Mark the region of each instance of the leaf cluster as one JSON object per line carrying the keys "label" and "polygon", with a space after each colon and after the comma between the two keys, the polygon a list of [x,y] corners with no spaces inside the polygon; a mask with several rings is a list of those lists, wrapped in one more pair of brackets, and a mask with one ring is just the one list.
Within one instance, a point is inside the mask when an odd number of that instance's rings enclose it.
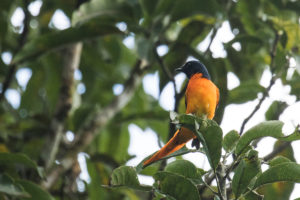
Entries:
{"label": "leaf cluster", "polygon": [[[231,131],[223,137],[222,130],[215,121],[199,118],[193,115],[177,115],[171,112],[172,122],[190,129],[194,132],[203,147],[201,151],[208,159],[211,169],[207,171],[197,167],[189,161],[179,159],[168,164],[163,171],[158,171],[152,175],[156,182],[152,186],[140,184],[137,177],[138,173],[143,174],[146,169],[142,170],[144,162],[148,157],[143,160],[139,165],[135,167],[122,166],[114,170],[111,176],[111,187],[125,187],[152,192],[155,198],[159,199],[163,197],[167,199],[182,199],[186,198],[191,199],[211,198],[226,199],[262,199],[261,188],[267,184],[277,184],[280,182],[289,182],[300,183],[300,165],[292,161],[293,157],[279,155],[275,157],[267,163],[268,169],[262,172],[262,163],[264,160],[258,156],[258,152],[252,147],[251,142],[264,137],[273,137],[281,141],[294,141],[300,139],[299,129],[287,136],[283,136],[282,129],[283,123],[279,121],[268,121],[260,123],[247,131],[240,137],[236,131]],[[163,160],[192,152],[184,148],[160,160]],[[210,186],[206,178],[212,175],[217,182],[217,186]],[[235,159],[230,163],[227,163],[227,159],[231,156]],[[204,194],[201,188],[205,188],[208,192]],[[222,157],[221,151],[225,152]],[[225,187],[223,191],[221,187]]]}

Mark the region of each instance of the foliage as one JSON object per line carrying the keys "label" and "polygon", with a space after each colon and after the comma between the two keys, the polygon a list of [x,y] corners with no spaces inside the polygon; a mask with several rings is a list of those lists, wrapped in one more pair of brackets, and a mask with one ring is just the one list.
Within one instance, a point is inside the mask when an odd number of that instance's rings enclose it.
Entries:
{"label": "foliage", "polygon": [[[300,134],[298,129],[286,137],[282,132],[283,123],[279,121],[281,115],[290,104],[284,101],[274,101],[265,114],[266,120],[242,133],[234,130],[224,134],[219,125],[222,121],[224,110],[229,104],[240,104],[259,99],[258,110],[267,97],[273,85],[278,81],[291,88],[290,94],[295,96],[298,103],[300,96],[300,33],[299,18],[300,2],[289,0],[235,0],[202,0],[78,0],[0,0],[0,7],[0,111],[0,199],[171,199],[262,199],[261,194],[267,199],[289,199],[295,183],[300,181],[300,167],[295,161],[291,142],[299,140]],[[191,57],[202,61],[207,67],[215,84],[220,88],[220,101],[214,121],[203,119],[190,115],[171,114],[171,126],[168,112],[161,107],[159,99],[148,94],[141,85],[143,76],[158,73],[160,95],[169,83],[174,83],[174,70]],[[211,170],[205,171],[179,156],[198,151],[185,147],[156,163],[143,169],[142,162],[135,167],[126,166],[126,162],[135,156],[128,153],[130,138],[128,128],[133,123],[142,129],[151,128],[165,144],[174,131],[174,125],[187,127],[193,130],[203,147],[199,150],[208,158]],[[272,154],[268,159],[259,157],[254,145],[265,137],[274,137],[277,141]],[[228,23],[233,34],[232,39],[223,37],[224,56],[216,55],[211,44],[217,35],[222,35],[219,29]],[[56,26],[52,16],[60,10],[70,22],[70,26],[63,29]],[[175,102],[174,111],[184,111],[184,83],[180,91],[175,91]],[[227,88],[227,75],[230,71],[240,80],[240,85],[232,89]],[[152,176],[155,181],[154,185],[142,185],[138,179],[139,174]],[[268,87],[261,86],[260,80],[264,71],[270,71],[272,76]],[[12,21],[15,11],[21,9],[24,14],[23,21],[18,26]],[[81,179],[79,166],[82,162],[86,164],[89,179]],[[18,75],[24,70],[32,74],[25,86]],[[13,104],[9,92],[15,92],[20,98],[20,103]],[[41,2],[40,11],[36,15],[31,9],[31,5]],[[176,157],[175,161],[166,165],[165,159]],[[268,170],[261,170],[262,163],[268,164]],[[166,54],[159,53],[158,48],[166,48]],[[78,161],[82,154],[86,155],[84,161]],[[209,41],[207,47],[203,48],[203,41]],[[114,88],[119,88],[122,93],[114,92]],[[217,186],[212,184],[213,179],[217,181]],[[296,62],[296,67],[291,65],[292,61]],[[231,156],[233,161],[228,161]]]}
{"label": "foliage", "polygon": [[[258,152],[248,145],[256,139],[258,134],[262,137],[270,136],[277,137],[282,134],[282,123],[279,121],[267,121],[259,124],[245,133],[242,137],[238,138],[231,137],[226,141],[230,140],[236,144],[231,145],[232,151],[220,160],[220,151],[222,146],[218,139],[214,138],[205,138],[203,133],[207,134],[213,129],[220,129],[218,125],[213,121],[207,119],[203,120],[192,115],[179,115],[175,117],[175,122],[183,126],[188,127],[195,132],[200,140],[208,160],[218,160],[214,164],[210,162],[212,168],[213,174],[217,179],[218,187],[225,185],[226,179],[230,173],[233,173],[232,186],[232,193],[227,194],[235,199],[248,199],[248,194],[257,195],[256,190],[265,184],[285,181],[300,183],[300,165],[283,156],[275,157],[270,163],[270,168],[262,173],[261,164],[261,160],[258,156]],[[164,171],[158,171],[153,176],[157,182],[151,187],[160,194],[165,194],[180,200],[186,196],[190,199],[200,199],[199,191],[194,189],[203,185],[202,176],[210,172],[199,173],[203,169],[198,169],[191,163],[187,161],[180,160],[169,163],[166,167]],[[137,172],[133,173],[132,168],[128,167],[121,167],[113,171],[112,182],[113,187],[122,186],[131,187],[133,181],[120,181],[124,184],[119,185],[114,183],[114,179],[115,174],[122,174],[122,177],[131,176],[132,179],[137,176]],[[222,193],[222,189],[217,193],[211,188],[211,199],[215,194],[221,199],[226,199],[226,193]],[[224,166],[225,161],[229,155],[236,155],[232,165]],[[278,139],[291,138],[293,134]],[[223,169],[223,175],[218,174],[220,169]],[[207,144],[211,145],[215,148],[207,148]],[[135,182],[135,187],[140,187],[139,183]],[[293,137],[293,140],[299,140],[300,138]],[[246,137],[249,142],[244,143]],[[262,136],[261,133],[269,133]],[[296,134],[300,135],[298,129]],[[126,171],[130,169],[130,173]],[[209,134],[214,136],[214,134]]]}

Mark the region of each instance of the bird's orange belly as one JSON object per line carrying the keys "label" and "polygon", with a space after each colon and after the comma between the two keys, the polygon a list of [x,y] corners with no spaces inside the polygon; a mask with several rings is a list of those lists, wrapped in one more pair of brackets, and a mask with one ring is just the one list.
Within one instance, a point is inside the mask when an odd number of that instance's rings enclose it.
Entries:
{"label": "bird's orange belly", "polygon": [[189,83],[186,93],[187,99],[187,105],[186,114],[191,113],[196,115],[200,117],[203,116],[208,117],[206,118],[212,119],[214,116],[216,106],[217,98],[216,88],[215,85],[213,85],[211,81],[204,79],[199,79],[197,80],[193,80],[190,85]]}

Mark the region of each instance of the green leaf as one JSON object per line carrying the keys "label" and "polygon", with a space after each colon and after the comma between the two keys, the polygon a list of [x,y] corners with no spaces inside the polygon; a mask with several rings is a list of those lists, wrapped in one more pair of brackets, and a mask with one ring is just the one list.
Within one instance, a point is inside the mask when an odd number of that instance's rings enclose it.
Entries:
{"label": "green leaf", "polygon": [[184,199],[195,200],[199,200],[200,198],[197,188],[190,180],[180,175],[169,172],[159,172],[154,175],[155,180],[159,183],[158,187],[161,192],[165,194],[169,195],[175,198],[176,199]]}
{"label": "green leaf", "polygon": [[34,162],[28,157],[24,154],[20,153],[14,153],[0,152],[0,165],[6,165],[19,164],[32,168],[37,168],[37,166],[35,162]]}
{"label": "green leaf", "polygon": [[212,168],[215,169],[217,167],[221,157],[222,143],[222,130],[214,121],[210,121],[213,122],[211,125],[206,128],[201,128],[200,126],[200,131],[196,130],[197,136],[203,145],[204,150],[207,157]]}
{"label": "green leaf", "polygon": [[277,138],[283,137],[282,130],[283,123],[279,121],[266,121],[268,122],[263,122],[257,125],[250,129],[242,135],[236,146],[236,148],[235,153],[239,155],[243,150],[245,148],[254,140],[259,138],[269,136]]}
{"label": "green leaf", "polygon": [[9,195],[21,197],[28,197],[30,196],[24,189],[20,184],[16,183],[15,182],[12,178],[5,174],[0,174],[0,193],[4,193]]}
{"label": "green leaf", "polygon": [[189,128],[193,128],[195,125],[195,120],[199,120],[196,122],[200,123],[204,121],[203,119],[198,118],[192,114],[178,114],[175,112],[171,112],[170,115],[170,117],[172,121],[172,123],[177,124],[185,125],[191,127]]}
{"label": "green leaf", "polygon": [[[108,181],[110,176],[110,170],[108,171],[106,167],[105,169],[105,165],[99,162],[93,162],[89,159],[86,160],[86,161],[88,173],[91,178],[91,180],[89,184],[87,184],[87,188],[86,190],[88,194],[90,200],[94,200],[103,199],[107,198],[109,191],[103,187],[98,187],[104,184],[108,185]],[[99,168],[103,168],[103,169],[100,174],[99,172]]]}
{"label": "green leaf", "polygon": [[16,64],[21,63],[33,57],[36,57],[48,51],[55,49],[64,45],[70,44],[75,42],[93,38],[94,37],[101,36],[109,34],[119,34],[122,32],[117,28],[110,24],[101,23],[101,20],[97,19],[99,20],[90,21],[87,23],[79,26],[73,27],[60,31],[43,35],[36,38],[26,43],[24,47],[17,53],[12,62]]}
{"label": "green leaf", "polygon": [[[246,191],[252,179],[261,171],[260,164],[260,163],[257,156],[257,151],[252,151],[255,153],[249,153],[249,157],[242,160],[240,162],[235,171],[235,173],[232,182],[232,189],[234,193],[236,198],[237,198]],[[250,154],[254,154],[255,155],[250,155]]]}
{"label": "green leaf", "polygon": [[269,161],[269,165],[272,167],[277,165],[280,164],[288,162],[292,162],[291,160],[283,156],[276,156],[276,157]]}
{"label": "green leaf", "polygon": [[240,136],[236,130],[233,130],[231,131],[224,136],[226,137],[224,137],[222,145],[225,151],[228,152],[232,151],[235,147],[238,140],[239,140]]}
{"label": "green leaf", "polygon": [[126,123],[122,123],[117,125],[113,123],[112,123],[108,125],[107,125],[105,129],[103,129],[102,134],[97,137],[99,137],[98,142],[98,146],[99,152],[109,155],[119,163],[125,163],[129,158],[128,152],[127,149],[129,145],[129,140],[130,138],[128,130],[128,124]]}
{"label": "green leaf", "polygon": [[270,106],[266,113],[265,112],[265,116],[266,120],[278,120],[280,115],[281,115],[284,110],[288,106],[286,102],[276,101],[274,101]]}
{"label": "green leaf", "polygon": [[[298,69],[296,70],[295,70],[291,79],[291,80],[288,81],[288,83],[291,87],[291,91],[290,93],[294,95],[296,95],[296,96],[299,101],[300,97],[300,70]],[[299,56],[295,56],[298,61],[299,59],[298,64],[300,61]]]}
{"label": "green leaf", "polygon": [[237,87],[229,91],[228,104],[236,103],[237,104],[245,103],[245,102],[256,99],[259,92],[262,92],[266,89],[259,84],[259,83],[254,80],[249,80],[251,81],[243,82]]}
{"label": "green leaf", "polygon": [[205,153],[212,168],[215,169],[217,166],[221,157],[222,143],[222,137],[223,133],[222,130],[215,121],[207,119],[203,119],[195,116],[191,114],[183,114],[175,116],[175,120],[172,122],[178,123],[187,128],[188,128],[193,131],[203,145],[203,148]]}
{"label": "green leaf", "polygon": [[25,180],[21,180],[17,182],[29,193],[31,197],[27,198],[24,198],[24,200],[56,200],[50,194],[41,188],[41,187],[34,183],[30,181]]}
{"label": "green leaf", "polygon": [[165,170],[166,172],[170,172],[181,175],[188,178],[197,178],[197,169],[194,164],[189,161],[185,160],[177,160],[173,162],[172,162],[166,166]]}
{"label": "green leaf", "polygon": [[[294,188],[295,183],[291,182],[275,182],[271,184],[267,184],[259,188],[257,191],[264,196],[264,200],[275,200],[290,199],[290,196]],[[284,150],[277,154],[277,156],[270,161],[269,162],[270,167],[276,166],[276,165],[293,161],[295,161],[293,150],[291,144],[289,144]],[[273,150],[277,148],[281,145],[285,143],[279,140],[274,144],[274,146]]]}
{"label": "green leaf", "polygon": [[236,9],[239,14],[240,18],[239,20],[243,23],[243,29],[244,29],[249,33],[254,35],[259,27],[259,23],[258,20],[253,20],[258,18],[257,17],[259,11],[260,5],[260,1],[258,0],[249,1],[241,0],[243,1],[238,1],[236,5]]}
{"label": "green leaf", "polygon": [[26,167],[28,167],[36,170],[36,171],[42,179],[44,177],[44,173],[43,168],[37,166],[35,162],[30,159],[29,157],[24,154],[20,153],[14,153],[0,152],[0,166],[11,165],[17,164],[22,165]]}
{"label": "green leaf", "polygon": [[254,186],[254,189],[259,187],[265,184],[283,181],[293,182],[300,183],[300,165],[296,164],[298,163],[290,162],[285,162],[271,167],[260,175],[257,179]]}
{"label": "green leaf", "polygon": [[171,1],[171,5],[166,5],[164,10],[171,14],[172,18],[173,21],[199,14],[215,15],[217,13],[222,14],[221,9],[221,8],[218,3],[214,0],[209,1],[201,0],[188,0],[184,1],[174,1],[176,2]]}
{"label": "green leaf", "polygon": [[140,3],[142,7],[145,14],[150,16],[153,15],[157,4],[160,1],[158,0],[141,0]]}
{"label": "green leaf", "polygon": [[148,186],[140,185],[137,175],[136,170],[132,167],[126,166],[122,166],[114,170],[111,176],[111,182],[112,186],[117,187],[123,186],[135,189],[147,191],[149,191],[153,188],[150,186]]}
{"label": "green leaf", "polygon": [[279,138],[281,141],[291,142],[292,141],[299,140],[300,138],[300,131],[296,129],[292,134]]}
{"label": "green leaf", "polygon": [[[86,22],[92,19],[94,19],[100,17],[101,17],[103,21],[108,19],[112,21],[112,25],[115,22],[122,21],[134,23],[133,22],[138,19],[135,18],[137,17],[135,12],[140,12],[140,10],[138,4],[132,4],[127,1],[104,0],[92,0],[82,5],[79,10],[73,13],[72,20],[73,24],[77,24]],[[135,7],[132,5],[136,5]]]}

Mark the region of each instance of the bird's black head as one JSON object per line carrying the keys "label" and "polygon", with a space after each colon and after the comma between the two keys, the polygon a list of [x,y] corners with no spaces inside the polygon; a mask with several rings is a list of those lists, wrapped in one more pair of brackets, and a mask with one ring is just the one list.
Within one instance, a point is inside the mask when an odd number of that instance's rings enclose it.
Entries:
{"label": "bird's black head", "polygon": [[186,63],[180,68],[176,69],[176,71],[183,72],[187,75],[188,78],[191,78],[194,74],[199,73],[201,73],[204,78],[211,79],[209,74],[204,64],[203,64],[199,61],[190,61]]}

